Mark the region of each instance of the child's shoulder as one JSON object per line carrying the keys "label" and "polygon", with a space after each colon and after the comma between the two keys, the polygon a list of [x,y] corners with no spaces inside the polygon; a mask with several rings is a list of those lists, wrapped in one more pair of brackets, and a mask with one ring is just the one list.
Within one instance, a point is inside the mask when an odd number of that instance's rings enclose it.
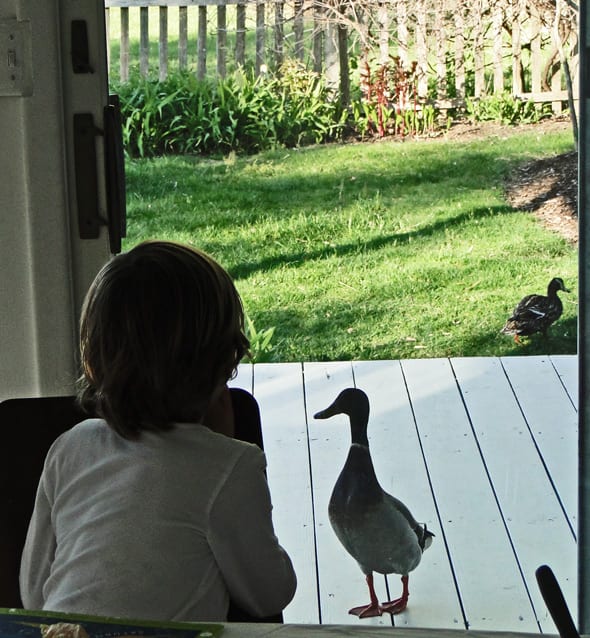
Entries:
{"label": "child's shoulder", "polygon": [[200,446],[209,447],[213,449],[219,449],[225,452],[232,453],[238,455],[246,454],[255,455],[261,451],[257,445],[230,437],[212,430],[206,426],[193,424],[176,424],[173,430],[164,434],[165,438],[170,437],[186,443],[193,441]]}
{"label": "child's shoulder", "polygon": [[200,455],[230,459],[244,456],[253,460],[264,454],[257,445],[232,438],[213,431],[204,425],[184,423],[177,423],[170,430],[158,432],[143,431],[137,440],[124,439],[111,428],[105,420],[98,418],[92,418],[81,422],[62,434],[54,443],[55,450],[72,450],[76,448],[111,450],[125,454],[132,454],[150,449],[157,455],[175,455],[181,458],[186,455],[190,456],[198,451]]}
{"label": "child's shoulder", "polygon": [[103,419],[97,418],[89,418],[78,423],[69,429],[66,430],[57,437],[51,446],[50,453],[61,449],[75,447],[83,445],[90,445],[102,438],[109,437],[115,434]]}
{"label": "child's shoulder", "polygon": [[197,460],[200,467],[207,467],[212,474],[219,472],[225,477],[230,469],[232,473],[247,474],[256,469],[264,469],[266,465],[266,459],[263,451],[255,444],[243,441],[215,432],[204,426],[199,425],[179,424],[172,430],[156,438],[154,445],[154,453],[169,460],[174,462],[180,467],[184,465],[193,466]]}
{"label": "child's shoulder", "polygon": [[100,418],[88,418],[76,424],[61,434],[56,438],[56,443],[74,440],[94,435],[99,435],[110,430],[106,422]]}

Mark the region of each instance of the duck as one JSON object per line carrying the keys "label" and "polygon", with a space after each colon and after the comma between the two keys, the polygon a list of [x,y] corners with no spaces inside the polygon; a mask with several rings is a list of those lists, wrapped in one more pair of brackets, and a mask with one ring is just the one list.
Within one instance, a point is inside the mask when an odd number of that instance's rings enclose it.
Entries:
{"label": "duck", "polygon": [[521,343],[520,336],[527,336],[541,332],[546,338],[548,328],[561,317],[563,310],[563,305],[558,295],[558,291],[571,292],[566,287],[562,278],[556,277],[549,282],[546,296],[535,294],[527,295],[521,299],[514,309],[513,313],[507,320],[501,332],[505,334],[513,335],[516,343]]}
{"label": "duck", "polygon": [[[372,461],[367,434],[370,407],[367,394],[359,388],[345,388],[337,397],[330,406],[314,415],[314,419],[326,419],[338,414],[347,414],[350,421],[351,443],[347,458],[333,489],[328,506],[329,519],[334,532],[346,551],[355,559],[364,574],[369,591],[370,603],[349,609],[349,613],[360,618],[380,616],[384,613],[397,614],[406,609],[409,596],[409,573],[419,565],[424,551],[432,544],[434,534],[427,529],[426,524],[418,523],[404,503],[383,490],[378,481]],[[397,574],[401,576],[403,594],[397,599],[380,603],[375,593],[373,577],[374,572],[382,574]]]}

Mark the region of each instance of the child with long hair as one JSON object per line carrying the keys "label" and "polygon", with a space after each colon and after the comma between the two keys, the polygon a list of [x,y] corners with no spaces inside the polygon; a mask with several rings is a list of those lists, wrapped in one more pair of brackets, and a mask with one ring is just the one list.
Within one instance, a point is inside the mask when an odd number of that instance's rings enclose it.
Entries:
{"label": "child with long hair", "polygon": [[249,345],[243,329],[244,318],[241,300],[228,274],[209,256],[193,248],[168,241],[145,242],[109,261],[96,277],[86,297],[81,316],[80,345],[82,372],[79,393],[81,404],[99,418],[87,419],[59,437],[47,454],[21,563],[20,585],[24,608],[168,621],[225,621],[230,599],[244,611],[259,618],[280,612],[291,601],[297,585],[292,563],[274,533],[264,454],[257,446],[233,438],[233,418],[227,385]]}

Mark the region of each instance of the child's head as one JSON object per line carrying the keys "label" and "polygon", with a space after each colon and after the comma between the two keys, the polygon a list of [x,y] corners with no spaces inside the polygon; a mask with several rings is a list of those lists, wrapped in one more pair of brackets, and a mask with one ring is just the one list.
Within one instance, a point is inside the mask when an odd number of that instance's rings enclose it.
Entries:
{"label": "child's head", "polygon": [[109,261],[97,275],[87,294],[82,311],[80,335],[82,370],[79,397],[83,405],[91,407],[125,438],[136,438],[142,430],[167,430],[176,422],[195,422],[201,419],[214,392],[230,378],[250,345],[243,332],[244,320],[242,304],[232,281],[223,268],[207,255],[193,248],[170,242],[152,241],[143,243]]}

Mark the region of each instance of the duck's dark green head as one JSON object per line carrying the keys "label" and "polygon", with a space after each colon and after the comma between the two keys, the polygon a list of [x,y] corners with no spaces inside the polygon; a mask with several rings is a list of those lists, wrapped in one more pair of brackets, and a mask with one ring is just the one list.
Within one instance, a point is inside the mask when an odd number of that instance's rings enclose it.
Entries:
{"label": "duck's dark green head", "polygon": [[366,445],[366,434],[369,415],[369,401],[367,396],[364,391],[356,388],[347,388],[341,392],[331,405],[315,414],[313,418],[320,419],[326,419],[339,414],[344,414],[349,415],[353,442],[361,443]]}
{"label": "duck's dark green head", "polygon": [[315,414],[313,418],[320,419],[326,419],[338,414],[345,414],[349,416],[353,414],[366,414],[368,418],[369,408],[369,403],[368,398],[364,391],[356,388],[347,388],[341,392],[331,405]]}

